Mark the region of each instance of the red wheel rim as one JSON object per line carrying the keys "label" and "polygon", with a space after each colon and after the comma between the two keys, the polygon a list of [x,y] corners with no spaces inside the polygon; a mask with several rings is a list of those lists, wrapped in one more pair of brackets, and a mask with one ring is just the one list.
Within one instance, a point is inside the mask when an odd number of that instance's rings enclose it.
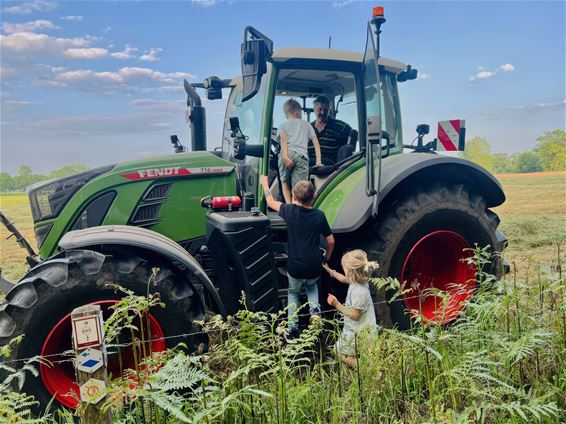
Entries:
{"label": "red wheel rim", "polygon": [[[75,374],[73,365],[68,356],[58,355],[66,351],[72,350],[71,337],[71,312],[59,320],[46,337],[41,350],[41,356],[56,355],[45,358],[50,362],[42,361],[40,365],[40,372],[41,378],[50,395],[63,405],[74,409],[78,406],[79,390],[78,386],[75,382]],[[156,352],[164,351],[166,347],[163,330],[158,322],[152,314],[147,314],[151,331],[151,351]],[[122,348],[122,359],[123,369],[134,368],[134,362],[133,347]],[[120,362],[116,354],[108,354],[108,372],[114,376],[120,375]],[[104,300],[91,303],[101,305],[104,318],[109,317],[113,310],[109,307],[118,302],[115,300]],[[143,356],[143,349],[139,348],[138,353]],[[145,348],[150,347],[148,341]],[[140,337],[136,333],[134,337]],[[147,329],[147,323],[144,324]]]}
{"label": "red wheel rim", "polygon": [[[414,314],[421,315],[425,321],[441,324],[445,324],[455,319],[464,307],[466,301],[472,297],[475,286],[475,279],[476,269],[461,260],[473,256],[473,252],[467,250],[471,245],[460,235],[451,231],[437,231],[429,234],[419,240],[413,247],[404,262],[401,274],[402,287],[405,292],[402,296],[406,307]],[[431,289],[437,289],[446,293],[446,297],[431,294]]]}

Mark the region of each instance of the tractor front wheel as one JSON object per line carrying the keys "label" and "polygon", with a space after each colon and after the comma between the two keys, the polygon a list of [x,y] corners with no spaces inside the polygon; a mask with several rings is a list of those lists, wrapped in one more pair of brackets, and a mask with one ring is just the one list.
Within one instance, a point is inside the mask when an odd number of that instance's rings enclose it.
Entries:
{"label": "tractor front wheel", "polygon": [[[411,328],[411,316],[419,316],[426,322],[445,324],[454,320],[460,313],[476,288],[476,269],[465,263],[465,259],[473,255],[472,249],[476,244],[481,247],[489,246],[493,254],[504,249],[504,240],[497,237],[498,216],[486,207],[485,199],[462,185],[436,185],[419,188],[390,205],[384,206],[375,224],[376,239],[371,242],[371,255],[379,261],[382,276],[389,276],[399,279],[402,291],[401,298],[387,305],[378,304],[377,310],[379,318],[401,329]],[[494,255],[493,271],[498,269],[498,259]],[[392,297],[390,292],[386,297]]]}
{"label": "tractor front wheel", "polygon": [[[72,350],[71,333],[71,314],[73,309],[88,304],[100,304],[105,320],[113,311],[113,307],[125,294],[111,286],[118,285],[140,296],[157,293],[164,307],[157,306],[148,311],[142,319],[134,319],[133,324],[137,326],[137,331],[124,330],[119,336],[120,349],[109,349],[108,370],[113,378],[118,378],[125,369],[134,367],[136,358],[147,356],[151,352],[162,351],[183,341],[189,346],[197,346],[207,342],[205,338],[193,336],[183,338],[178,336],[194,332],[193,321],[204,319],[204,310],[198,296],[184,276],[174,274],[165,264],[153,259],[119,253],[105,254],[89,250],[67,251],[41,264],[27,275],[7,296],[8,306],[4,309],[16,326],[10,338],[0,338],[0,343],[5,344],[12,337],[23,335],[21,343],[15,346],[11,358],[21,367],[26,359],[42,355],[38,379],[28,374],[22,391],[33,396],[40,402],[39,413],[54,398],[53,409],[62,406],[75,409],[78,404],[78,388],[75,382],[74,368],[68,357],[62,353]],[[149,282],[156,267],[160,270]],[[143,341],[134,343],[132,338]]]}

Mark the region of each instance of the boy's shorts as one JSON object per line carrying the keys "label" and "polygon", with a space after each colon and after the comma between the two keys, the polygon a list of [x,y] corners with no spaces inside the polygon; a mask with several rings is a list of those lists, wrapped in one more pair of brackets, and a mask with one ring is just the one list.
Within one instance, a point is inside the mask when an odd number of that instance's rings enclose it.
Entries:
{"label": "boy's shorts", "polygon": [[287,169],[284,164],[281,152],[279,155],[279,171],[281,183],[286,182],[290,185],[291,189],[298,182],[304,180],[308,181],[309,175],[309,164],[308,157],[303,154],[298,153],[294,151],[288,151],[289,159],[294,162],[295,165],[291,169]]}

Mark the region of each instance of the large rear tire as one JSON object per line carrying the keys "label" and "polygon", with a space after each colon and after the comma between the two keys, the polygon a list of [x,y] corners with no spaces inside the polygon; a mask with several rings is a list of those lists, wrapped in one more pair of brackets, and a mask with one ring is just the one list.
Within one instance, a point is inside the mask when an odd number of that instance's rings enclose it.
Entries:
{"label": "large rear tire", "polygon": [[[68,362],[59,363],[60,356],[49,356],[71,349],[71,332],[70,315],[73,309],[86,304],[100,304],[106,317],[113,312],[109,307],[125,295],[121,292],[108,287],[108,283],[117,284],[142,296],[146,296],[147,291],[158,294],[165,307],[156,307],[149,311],[148,319],[151,330],[151,347],[153,352],[162,351],[183,341],[189,346],[197,346],[206,342],[206,338],[196,336],[168,338],[196,331],[192,322],[204,319],[204,309],[198,296],[184,276],[173,273],[166,264],[155,259],[141,257],[119,252],[104,254],[89,250],[65,251],[56,258],[48,260],[29,273],[7,296],[8,304],[3,311],[15,322],[15,328],[10,337],[0,338],[0,344],[6,344],[13,336],[24,335],[22,342],[14,348],[11,359],[20,360],[40,355],[46,356],[53,365],[41,364],[39,378],[27,375],[23,391],[34,396],[40,403],[39,412],[55,397],[53,408],[64,406],[74,409],[78,404],[73,396],[66,395],[76,389],[73,366]],[[109,370],[115,377],[121,371],[117,356],[109,355]],[[133,364],[133,355],[127,348],[122,350],[122,361],[123,369]],[[157,278],[147,287],[154,266],[160,268]]]}
{"label": "large rear tire", "polygon": [[[409,329],[412,324],[410,316],[412,311],[421,315],[426,321],[445,324],[454,320],[463,309],[465,301],[471,298],[476,287],[475,270],[461,260],[474,254],[469,249],[477,245],[481,247],[489,246],[492,253],[501,251],[505,246],[504,238],[498,237],[497,228],[499,221],[497,215],[488,209],[484,198],[462,185],[445,185],[438,183],[428,187],[420,187],[391,204],[382,208],[374,228],[375,239],[370,242],[369,255],[380,263],[380,275],[398,278],[403,289],[409,291],[402,295],[402,300],[388,304],[378,303],[376,313],[386,325],[394,325],[401,329]],[[449,293],[448,301],[430,294],[432,287]],[[500,259],[494,255],[491,272],[499,274]],[[386,298],[391,298],[392,292],[386,294]]]}

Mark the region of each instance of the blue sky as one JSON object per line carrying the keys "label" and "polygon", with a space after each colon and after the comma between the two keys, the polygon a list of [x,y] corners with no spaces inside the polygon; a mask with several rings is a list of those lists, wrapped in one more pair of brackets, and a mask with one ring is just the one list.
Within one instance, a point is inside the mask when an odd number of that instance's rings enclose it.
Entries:
{"label": "blue sky", "polygon": [[[466,118],[468,138],[478,136],[488,138],[495,152],[514,152],[534,148],[537,137],[545,131],[565,127],[565,2],[457,1],[403,1],[375,3],[351,1],[282,2],[278,1],[78,1],[56,2],[41,0],[28,2],[2,1],[0,43],[1,65],[1,170],[14,174],[22,163],[30,165],[36,172],[47,172],[69,163],[84,163],[91,166],[172,152],[168,136],[175,133],[188,145],[188,130],[184,121],[183,77],[196,82],[212,74],[225,78],[239,74],[240,45],[244,26],[253,25],[271,37],[276,47],[327,47],[331,35],[333,48],[363,51],[367,20],[374,5],[384,5],[387,19],[382,33],[382,54],[419,68],[420,79],[400,85],[405,137],[410,143],[418,123],[428,123],[434,129],[438,120]],[[219,145],[225,102],[207,103],[209,149]]]}

